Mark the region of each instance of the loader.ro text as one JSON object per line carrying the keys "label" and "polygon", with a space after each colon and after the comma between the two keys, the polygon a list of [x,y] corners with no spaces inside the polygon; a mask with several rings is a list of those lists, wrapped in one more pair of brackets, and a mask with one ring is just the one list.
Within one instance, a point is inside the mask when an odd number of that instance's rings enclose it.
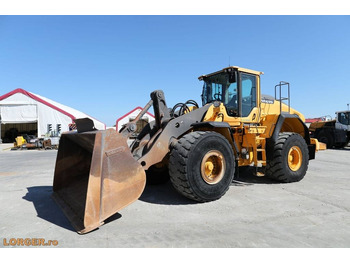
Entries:
{"label": "loader.ro text", "polygon": [[58,241],[56,240],[47,240],[47,241],[43,238],[12,238],[8,239],[4,238],[3,241],[3,245],[6,246],[56,246],[58,245]]}

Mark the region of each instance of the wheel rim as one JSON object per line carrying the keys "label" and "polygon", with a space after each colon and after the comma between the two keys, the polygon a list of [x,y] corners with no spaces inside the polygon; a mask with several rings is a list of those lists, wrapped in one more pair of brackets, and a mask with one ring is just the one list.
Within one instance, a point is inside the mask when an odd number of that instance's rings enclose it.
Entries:
{"label": "wheel rim", "polygon": [[302,154],[301,150],[298,146],[294,146],[290,148],[288,155],[288,164],[289,168],[293,171],[298,171],[302,164]]}
{"label": "wheel rim", "polygon": [[212,185],[212,184],[216,184],[221,181],[224,175],[225,171],[225,166],[226,166],[224,157],[221,152],[220,152],[216,150],[212,150],[208,152],[204,155],[204,156],[201,163],[201,175],[205,182]]}

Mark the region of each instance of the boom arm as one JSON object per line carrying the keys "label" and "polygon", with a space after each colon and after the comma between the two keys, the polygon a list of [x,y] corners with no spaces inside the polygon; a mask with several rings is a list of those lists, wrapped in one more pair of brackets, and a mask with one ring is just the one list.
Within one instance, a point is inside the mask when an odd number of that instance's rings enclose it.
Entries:
{"label": "boom arm", "polygon": [[161,90],[155,90],[150,94],[151,98],[151,99],[146,105],[143,109],[136,117],[134,120],[128,123],[124,126],[123,127],[120,132],[124,137],[128,138],[130,137],[132,133],[136,131],[136,124],[149,109],[153,104],[153,106],[155,115],[156,129],[159,130],[162,126],[163,124],[167,122],[171,119],[169,110],[167,107],[165,99],[164,92]]}

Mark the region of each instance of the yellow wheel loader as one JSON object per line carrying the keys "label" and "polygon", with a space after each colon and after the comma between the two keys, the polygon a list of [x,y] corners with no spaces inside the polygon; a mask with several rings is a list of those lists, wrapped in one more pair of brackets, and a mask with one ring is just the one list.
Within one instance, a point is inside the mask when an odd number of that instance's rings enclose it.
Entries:
{"label": "yellow wheel loader", "polygon": [[[315,152],[320,148],[317,139],[310,138],[308,129],[304,123],[303,115],[290,107],[289,90],[289,83],[281,82],[275,86],[275,97],[260,94],[260,77],[262,72],[231,66],[214,73],[200,76],[199,80],[204,82],[202,94],[202,108],[193,100],[176,104],[171,110],[167,107],[164,94],[160,89],[151,93],[151,99],[135,119],[126,125],[118,132],[112,129],[99,131],[95,129],[90,119],[76,119],[78,132],[68,132],[61,135],[54,176],[53,196],[75,228],[80,233],[86,233],[102,225],[103,221],[139,198],[143,191],[147,180],[166,181],[169,177],[175,189],[184,196],[199,202],[215,201],[223,196],[238,173],[238,167],[253,166],[259,173],[281,182],[291,182],[300,181],[306,173],[309,160],[315,158]],[[155,120],[144,127],[134,140],[130,144],[130,137],[134,135],[137,121],[149,110],[152,105],[154,110]],[[282,91],[288,88],[288,97],[282,97]]]}

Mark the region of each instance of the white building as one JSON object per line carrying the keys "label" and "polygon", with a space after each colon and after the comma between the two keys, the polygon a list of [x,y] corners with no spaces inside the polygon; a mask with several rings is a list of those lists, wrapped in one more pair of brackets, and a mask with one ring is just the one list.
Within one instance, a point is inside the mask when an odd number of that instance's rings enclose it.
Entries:
{"label": "white building", "polygon": [[[22,89],[16,89],[0,97],[0,117],[1,139],[6,140],[6,135],[17,130],[19,134],[33,134],[40,138],[49,132],[50,133],[60,131],[60,133],[68,131],[74,119],[88,117],[94,121],[95,128],[102,130],[106,129],[105,124],[79,111],[44,97],[29,92]],[[12,141],[2,141],[5,142],[14,142]]]}
{"label": "white building", "polygon": [[[120,131],[119,130],[123,127],[122,126],[134,120],[138,114],[142,111],[142,108],[140,107],[136,107],[136,108],[132,110],[118,119],[117,118],[116,125],[116,130]],[[150,122],[154,120],[155,119],[153,115],[148,112],[146,112],[141,119],[137,124],[137,131],[134,133],[139,133],[142,129],[145,126]]]}

